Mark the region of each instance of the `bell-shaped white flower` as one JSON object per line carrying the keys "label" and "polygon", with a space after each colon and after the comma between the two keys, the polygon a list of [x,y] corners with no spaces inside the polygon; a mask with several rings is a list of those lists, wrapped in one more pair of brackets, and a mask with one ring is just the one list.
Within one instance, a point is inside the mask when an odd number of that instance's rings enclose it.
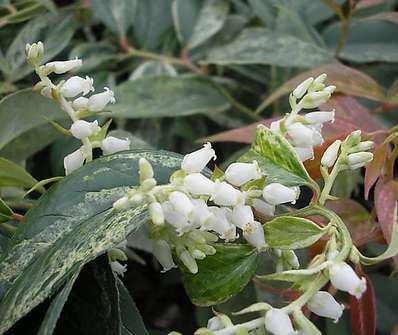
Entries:
{"label": "bell-shaped white flower", "polygon": [[306,121],[312,124],[316,124],[320,123],[321,124],[327,122],[333,122],[335,117],[335,112],[334,110],[329,112],[323,111],[307,113],[304,117]]}
{"label": "bell-shaped white flower", "polygon": [[273,216],[275,212],[275,205],[268,204],[268,203],[260,199],[256,198],[257,199],[254,199],[252,203],[252,207],[258,212],[263,215],[268,216]]}
{"label": "bell-shaped white flower", "polygon": [[198,173],[202,171],[212,158],[214,161],[216,158],[215,151],[211,148],[211,144],[208,142],[200,149],[184,156],[183,160],[181,164],[181,168],[185,171],[189,173]]}
{"label": "bell-shaped white flower", "polygon": [[334,320],[334,323],[337,323],[339,319],[342,315],[344,309],[344,305],[337,302],[331,294],[325,291],[319,291],[308,301],[307,306],[310,311],[318,315],[318,316],[330,318]]}
{"label": "bell-shaped white flower", "polygon": [[130,140],[126,138],[127,139],[121,139],[111,136],[107,136],[101,143],[101,148],[103,152],[104,155],[107,155],[126,150],[130,150]]}
{"label": "bell-shaped white flower", "polygon": [[354,271],[351,266],[343,262],[332,263],[332,264],[329,268],[330,279],[333,286],[337,289],[347,292],[352,295],[359,299],[366,290],[366,280],[364,277],[360,278],[358,276]]}
{"label": "bell-shaped white flower", "polygon": [[274,205],[278,205],[283,203],[287,203],[289,202],[294,204],[299,196],[299,191],[295,188],[290,188],[278,183],[272,183],[265,186],[263,190],[263,197],[268,204]]}
{"label": "bell-shaped white flower", "polygon": [[60,90],[61,94],[66,98],[72,98],[80,94],[81,94],[85,95],[91,91],[94,91],[93,83],[93,79],[87,76],[84,78],[78,76],[74,76],[70,78],[62,85],[62,86]]}
{"label": "bell-shaped white flower", "polygon": [[212,330],[210,331],[215,331],[220,330],[224,328],[226,328],[225,327],[222,322],[221,318],[219,316],[215,316],[211,318],[208,321],[207,325],[207,329]]}
{"label": "bell-shaped white flower", "polygon": [[291,335],[295,333],[293,326],[288,314],[282,310],[273,308],[266,313],[265,318],[265,326],[266,330],[274,335]]}
{"label": "bell-shaped white flower", "polygon": [[187,216],[193,211],[194,207],[191,201],[187,195],[183,193],[178,191],[173,191],[175,192],[170,193],[169,198],[170,203],[172,204],[176,211],[182,214]]}
{"label": "bell-shaped white flower", "polygon": [[123,265],[117,261],[112,261],[114,262],[110,262],[110,264],[112,271],[118,275],[118,276],[123,277],[124,277],[124,274],[127,270],[127,265]]}
{"label": "bell-shaped white flower", "polygon": [[211,218],[214,214],[210,211],[205,201],[201,199],[192,199],[191,201],[194,206],[194,208],[190,216],[190,220],[193,224],[195,226],[199,227],[204,230],[209,229],[209,222]]}
{"label": "bell-shaped white flower", "polygon": [[330,97],[332,92],[326,91],[326,87],[324,90],[315,92],[311,92],[305,95],[301,101],[300,102],[301,107],[307,109],[317,108],[318,107],[329,100]]}
{"label": "bell-shaped white flower", "polygon": [[339,150],[341,145],[341,140],[336,140],[327,148],[323,155],[321,159],[321,164],[326,167],[330,168],[334,165],[337,159]]}
{"label": "bell-shaped white flower", "polygon": [[315,78],[311,77],[307,79],[306,79],[295,88],[292,93],[295,97],[299,99],[303,97],[303,96],[307,91],[312,84]]}
{"label": "bell-shaped white flower", "polygon": [[301,123],[297,122],[292,124],[287,127],[287,132],[294,146],[301,147],[310,147],[314,146],[314,130],[309,127],[306,126]]}
{"label": "bell-shaped white flower", "polygon": [[350,169],[353,170],[364,166],[368,164],[369,162],[373,160],[373,153],[367,152],[360,152],[356,153],[348,154],[347,158]]}
{"label": "bell-shaped white flower", "polygon": [[163,269],[161,272],[164,272],[168,271],[176,266],[173,260],[172,254],[170,246],[166,241],[162,240],[154,240],[152,246],[152,250],[153,254],[160,264],[162,265]]}
{"label": "bell-shaped white flower", "polygon": [[180,234],[181,234],[186,231],[189,230],[190,226],[187,215],[185,215],[177,211],[171,203],[170,201],[166,201],[161,204],[165,219],[165,221],[169,223],[171,225],[176,228],[176,231]]}
{"label": "bell-shaped white flower", "polygon": [[252,224],[254,221],[254,216],[252,210],[250,206],[242,205],[238,205],[233,208],[231,218],[232,222],[235,226],[240,228],[243,229],[248,225]]}
{"label": "bell-shaped white flower", "polygon": [[186,190],[190,193],[194,195],[211,195],[214,191],[215,183],[211,180],[200,173],[194,173],[187,175],[184,179],[184,186]]}
{"label": "bell-shaped white flower", "polygon": [[141,183],[146,180],[151,179],[154,177],[154,172],[152,166],[148,160],[142,157],[139,160],[139,171],[140,181]]}
{"label": "bell-shaped white flower", "polygon": [[70,131],[75,138],[80,139],[81,139],[92,136],[100,131],[100,127],[98,125],[98,121],[96,120],[92,122],[88,122],[84,120],[76,120],[72,125],[70,129]]}
{"label": "bell-shaped white flower", "polygon": [[113,208],[119,210],[127,209],[131,207],[131,203],[128,197],[126,196],[124,196],[113,203]]}
{"label": "bell-shaped white flower", "polygon": [[87,105],[87,109],[92,112],[99,112],[103,110],[106,106],[106,105],[110,103],[114,104],[115,100],[113,91],[106,87],[105,86],[105,91],[101,93],[96,94],[89,97],[89,100]]}
{"label": "bell-shaped white flower", "polygon": [[163,210],[159,202],[152,202],[149,206],[149,214],[152,221],[155,225],[160,225],[164,224],[164,215]]}
{"label": "bell-shaped white flower", "polygon": [[88,98],[84,97],[79,97],[72,102],[72,107],[76,110],[82,110],[87,109],[88,105]]}
{"label": "bell-shaped white flower", "polygon": [[263,227],[262,226],[260,222],[254,221],[246,226],[243,230],[243,235],[247,242],[258,249],[260,249],[264,247],[266,243],[265,240]]}
{"label": "bell-shaped white flower", "polygon": [[262,175],[257,162],[253,160],[253,163],[243,163],[237,162],[229,165],[225,172],[225,179],[231,184],[236,186],[240,186],[252,180],[260,179]]}
{"label": "bell-shaped white flower", "polygon": [[218,180],[216,180],[214,189],[214,193],[212,194],[211,199],[214,203],[220,206],[235,206],[243,201],[244,197],[242,193],[231,185],[225,182],[221,182]]}
{"label": "bell-shaped white flower", "polygon": [[78,67],[82,66],[82,60],[80,59],[72,59],[74,60],[62,61],[56,61],[50,62],[45,65],[46,68],[51,70],[55,73],[58,74],[62,74],[78,68]]}
{"label": "bell-shaped white flower", "polygon": [[65,174],[68,175],[74,171],[75,170],[79,168],[84,165],[83,164],[85,159],[82,149],[79,149],[64,157],[64,162]]}
{"label": "bell-shaped white flower", "polygon": [[229,221],[228,216],[230,216],[230,211],[226,208],[210,207],[209,209],[214,215],[210,218],[209,227],[220,235],[220,238],[224,239],[228,241],[236,239],[238,237],[236,234],[236,227]]}
{"label": "bell-shaped white flower", "polygon": [[295,150],[298,156],[301,161],[305,161],[309,159],[313,159],[314,157],[314,151],[312,147],[294,147]]}

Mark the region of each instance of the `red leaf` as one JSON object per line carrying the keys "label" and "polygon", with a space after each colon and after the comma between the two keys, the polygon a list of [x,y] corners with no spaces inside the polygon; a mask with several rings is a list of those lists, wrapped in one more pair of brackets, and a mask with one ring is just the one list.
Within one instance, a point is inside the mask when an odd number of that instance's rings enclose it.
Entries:
{"label": "red leaf", "polygon": [[369,194],[370,190],[380,176],[382,175],[388,151],[388,143],[384,143],[377,147],[374,151],[374,157],[372,161],[366,166],[365,173],[364,185],[365,199],[368,199]]}
{"label": "red leaf", "polygon": [[376,299],[373,286],[371,281],[365,273],[361,271],[357,271],[360,276],[366,278],[367,284],[367,289],[362,296],[358,301],[355,297],[350,295],[351,324],[352,335],[376,335]]}
{"label": "red leaf", "polygon": [[[384,236],[388,244],[391,239],[392,227],[394,220],[394,209],[398,201],[398,181],[392,180],[384,183],[382,179],[379,179],[376,185],[375,192],[375,206],[378,219],[380,225]],[[392,258],[398,270],[398,255]]]}

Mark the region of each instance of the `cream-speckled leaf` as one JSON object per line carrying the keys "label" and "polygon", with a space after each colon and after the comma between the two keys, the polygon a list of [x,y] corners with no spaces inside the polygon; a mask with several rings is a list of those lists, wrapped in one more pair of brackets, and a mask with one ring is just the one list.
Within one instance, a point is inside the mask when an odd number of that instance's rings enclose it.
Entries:
{"label": "cream-speckled leaf", "polygon": [[251,149],[240,158],[240,161],[248,162],[257,161],[262,171],[265,175],[267,184],[277,182],[289,186],[294,186],[307,184],[311,183],[311,179],[302,163],[299,159],[293,148],[285,138],[273,132],[268,128],[263,125],[259,125],[257,128],[255,141],[252,145]]}
{"label": "cream-speckled leaf", "polygon": [[122,211],[113,211],[112,203],[123,195],[127,187],[138,185],[138,158],[145,157],[153,164],[158,183],[166,183],[172,172],[179,167],[181,161],[180,156],[168,152],[137,150],[99,158],[77,170],[49,189],[45,195],[40,198],[36,206],[28,212],[21,223],[8,248],[2,256],[0,264],[0,292],[2,296],[0,302],[0,333],[4,332],[17,321],[64,284],[66,280],[88,262],[125,239],[127,235],[137,230],[147,219],[146,210],[144,206]]}
{"label": "cream-speckled leaf", "polygon": [[227,0],[205,0],[202,7],[191,37],[188,44],[188,49],[192,49],[198,46],[216,34],[222,27],[229,11],[229,6],[230,2]]}
{"label": "cream-speckled leaf", "polygon": [[210,51],[207,58],[204,63],[225,65],[238,64],[267,64],[285,67],[295,67],[308,68],[328,63],[332,63],[336,62],[331,52],[322,48],[289,35],[283,35],[266,29],[258,28],[251,28],[245,30],[232,42],[224,46],[217,47]]}

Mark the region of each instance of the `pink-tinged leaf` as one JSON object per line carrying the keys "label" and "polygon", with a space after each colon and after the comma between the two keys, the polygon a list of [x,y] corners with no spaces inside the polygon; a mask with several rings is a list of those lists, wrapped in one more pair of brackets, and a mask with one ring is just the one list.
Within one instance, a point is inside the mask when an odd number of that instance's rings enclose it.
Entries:
{"label": "pink-tinged leaf", "polygon": [[[397,204],[398,200],[398,181],[392,180],[385,182],[381,179],[379,179],[376,185],[375,192],[375,206],[378,219],[380,225],[384,236],[387,242],[390,243],[391,239],[392,230],[392,226],[397,219],[394,215],[394,209]],[[398,269],[398,256],[394,256],[393,259],[396,268]]]}
{"label": "pink-tinged leaf", "polygon": [[[384,110],[388,110],[394,108],[397,108],[398,100],[398,79],[396,80],[395,80],[388,90],[387,94],[387,98],[389,103]],[[392,108],[390,108],[391,106]]]}
{"label": "pink-tinged leaf", "polygon": [[261,105],[262,109],[268,106],[277,99],[293,90],[297,85],[307,78],[312,76],[314,77],[323,73],[327,74],[326,84],[330,85],[334,85],[337,87],[336,91],[351,96],[358,96],[367,98],[371,100],[379,101],[383,101],[386,99],[384,89],[372,78],[366,74],[360,71],[341,64],[327,64],[303,73],[302,73],[288,81],[270,95],[268,97]]}
{"label": "pink-tinged leaf", "polygon": [[378,5],[383,3],[386,1],[384,0],[361,0],[357,2],[356,7],[357,8],[365,8]]}
{"label": "pink-tinged leaf", "polygon": [[358,301],[355,297],[350,295],[350,299],[351,325],[351,330],[353,335],[376,335],[376,299],[374,291],[373,285],[369,277],[361,270],[357,270],[358,276],[366,278],[367,284],[367,289],[362,296]]}
{"label": "pink-tinged leaf", "polygon": [[368,199],[370,190],[377,180],[382,174],[386,159],[387,159],[388,147],[388,143],[383,143],[374,150],[374,157],[372,161],[366,166],[365,172],[364,187],[365,199]]}
{"label": "pink-tinged leaf", "polygon": [[388,21],[394,23],[398,23],[398,12],[383,12],[377,14],[362,18],[361,21]]}

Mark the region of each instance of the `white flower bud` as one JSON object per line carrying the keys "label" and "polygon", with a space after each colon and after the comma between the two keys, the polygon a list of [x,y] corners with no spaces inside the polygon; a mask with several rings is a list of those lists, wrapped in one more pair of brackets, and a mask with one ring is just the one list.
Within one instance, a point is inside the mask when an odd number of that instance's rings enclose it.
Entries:
{"label": "white flower bud", "polygon": [[82,110],[87,109],[88,103],[88,98],[84,97],[80,97],[76,99],[72,102],[72,107],[76,110]]}
{"label": "white flower bud", "polygon": [[293,92],[292,92],[295,97],[299,99],[303,97],[303,96],[307,91],[308,89],[312,84],[315,78],[311,77],[305,80],[296,87]]}
{"label": "white flower bud", "polygon": [[127,265],[123,265],[121,264],[117,261],[112,261],[114,262],[110,262],[111,270],[119,276],[124,277],[124,274],[127,270]]}
{"label": "white flower bud", "polygon": [[318,85],[319,84],[323,84],[327,77],[327,74],[323,73],[322,74],[315,78],[314,83],[314,84]]}
{"label": "white flower bud", "polygon": [[163,269],[161,272],[165,272],[168,271],[176,266],[173,260],[172,254],[170,246],[166,241],[162,240],[157,240],[153,242],[152,246],[152,250],[153,254],[160,264],[162,265]]}
{"label": "white flower bud", "polygon": [[81,66],[82,66],[82,60],[78,59],[73,59],[75,60],[62,61],[58,61],[50,62],[45,65],[46,69],[52,70],[54,73],[58,74],[62,74],[75,69]]}
{"label": "white flower bud", "polygon": [[305,161],[309,159],[313,159],[314,157],[314,150],[311,148],[313,147],[294,147],[295,150],[298,156],[301,161]]}
{"label": "white flower bud", "polygon": [[154,176],[154,172],[152,166],[148,160],[142,157],[139,160],[139,171],[140,181],[141,183],[146,180],[148,179],[152,179]]}
{"label": "white flower bud", "polygon": [[191,201],[186,194],[183,193],[178,191],[173,191],[169,196],[169,200],[171,204],[172,204],[176,211],[182,214],[187,216],[193,211],[194,207]]}
{"label": "white flower bud", "polygon": [[339,262],[337,263],[333,263],[329,268],[330,279],[332,284],[336,289],[347,292],[352,295],[359,299],[366,290],[366,280],[363,276],[361,280],[351,267],[347,264],[343,262]]}
{"label": "white flower bud", "polygon": [[337,140],[331,144],[326,150],[323,155],[321,159],[321,164],[326,167],[330,168],[331,167],[335,164],[341,144],[341,140]]}
{"label": "white flower bud", "polygon": [[325,291],[319,291],[308,301],[307,305],[310,311],[314,313],[319,316],[324,317],[330,318],[334,320],[334,323],[337,323],[339,319],[342,315],[344,309],[344,305],[337,302],[331,294]]}
{"label": "white flower bud", "polygon": [[265,246],[265,242],[264,231],[262,226],[260,222],[255,221],[245,227],[243,231],[243,235],[247,242],[258,249],[260,249],[264,247]]}
{"label": "white flower bud", "polygon": [[209,229],[208,225],[210,218],[214,215],[210,211],[205,201],[201,199],[192,199],[191,202],[193,203],[194,207],[193,211],[191,214],[190,218],[193,224],[198,227],[201,227],[201,229]]}
{"label": "white flower bud", "polygon": [[89,111],[94,112],[99,112],[103,110],[109,102],[110,103],[114,104],[115,100],[113,91],[106,87],[105,86],[105,91],[101,93],[90,96],[89,99],[87,107]]}
{"label": "white flower bud", "polygon": [[332,85],[326,87],[322,90],[325,92],[330,93],[328,94],[333,94],[336,89],[336,86]]}
{"label": "white flower bud", "polygon": [[211,195],[214,191],[215,183],[208,178],[203,175],[199,173],[194,173],[187,175],[184,179],[184,186],[186,190],[190,193],[194,195]]}
{"label": "white flower bud", "polygon": [[221,182],[218,180],[216,180],[214,189],[214,193],[212,194],[211,199],[214,203],[220,206],[235,206],[239,203],[241,203],[243,199],[243,195],[240,191],[236,189],[231,185],[225,182]]}
{"label": "white flower bud", "polygon": [[290,267],[294,269],[298,269],[300,266],[299,260],[297,256],[293,250],[283,250],[282,252],[282,256],[284,260]]}
{"label": "white flower bud", "polygon": [[353,170],[364,166],[373,160],[373,153],[367,152],[360,152],[356,153],[350,154],[347,157],[348,163],[351,170]]}
{"label": "white flower bud", "polygon": [[364,141],[362,142],[361,142],[355,146],[351,148],[349,152],[356,152],[367,151],[373,148],[374,146],[374,142],[372,141]]}
{"label": "white flower bud", "polygon": [[33,61],[38,62],[43,57],[44,51],[44,47],[42,42],[40,40],[39,42],[31,44],[26,44],[25,49],[25,51],[28,61]]}
{"label": "white flower bud", "polygon": [[80,94],[81,94],[85,95],[91,91],[94,91],[93,83],[93,79],[87,76],[84,78],[78,76],[74,76],[70,78],[62,85],[60,92],[66,98],[72,98]]}
{"label": "white flower bud", "polygon": [[107,136],[101,143],[101,148],[103,152],[104,155],[107,155],[126,150],[130,150],[130,140],[126,138],[127,139],[120,139],[115,137],[109,136]]}
{"label": "white flower bud", "polygon": [[323,91],[312,92],[305,95],[303,99],[299,102],[303,109],[304,108],[309,109],[316,108],[318,107],[327,101],[328,101],[331,95],[332,94],[327,91],[323,90]]}
{"label": "white flower bud", "polygon": [[189,173],[197,173],[202,171],[212,158],[214,161],[216,158],[215,151],[211,148],[211,144],[208,142],[200,149],[184,156],[183,160],[181,164],[181,168],[185,171]]}
{"label": "white flower bud", "polygon": [[261,172],[256,161],[253,161],[253,163],[233,163],[229,165],[225,172],[225,179],[231,184],[236,186],[240,186],[252,180],[260,179],[262,176]]}
{"label": "white flower bud", "polygon": [[220,238],[224,239],[228,241],[236,239],[238,237],[236,234],[236,227],[229,222],[230,211],[226,208],[210,207],[210,211],[214,214],[210,219],[209,223],[209,227],[220,235]]}
{"label": "white flower bud", "polygon": [[272,205],[278,205],[284,203],[290,202],[294,204],[299,196],[299,190],[294,188],[290,188],[278,183],[272,183],[265,186],[263,192],[263,196],[266,202]]}
{"label": "white flower bud", "polygon": [[231,218],[232,222],[235,226],[240,228],[243,229],[248,225],[253,223],[254,221],[254,216],[252,210],[250,206],[238,205],[233,208]]}
{"label": "white flower bud", "polygon": [[312,147],[314,144],[314,130],[302,124],[297,122],[292,124],[287,127],[287,132],[290,137],[293,144],[298,147]]}
{"label": "white flower bud", "polygon": [[215,316],[211,318],[208,320],[207,326],[207,330],[208,329],[212,331],[215,331],[220,330],[224,328],[225,328],[221,320],[218,316]]}
{"label": "white flower bud", "polygon": [[159,202],[154,202],[149,205],[149,214],[152,221],[155,225],[160,225],[164,224],[164,216],[162,208]]}
{"label": "white flower bud", "polygon": [[254,199],[252,203],[253,208],[258,212],[263,215],[268,216],[273,216],[275,212],[275,205],[268,204],[268,203],[260,199]]}
{"label": "white flower bud", "polygon": [[282,120],[283,119],[272,122],[270,126],[270,130],[275,133],[279,134],[281,133],[280,124]]}
{"label": "white flower bud", "polygon": [[191,273],[196,274],[198,271],[198,267],[196,261],[192,256],[187,250],[184,250],[179,256],[180,259],[183,263],[188,269]]}
{"label": "white flower bud", "polygon": [[127,208],[131,207],[131,204],[128,197],[126,196],[124,196],[113,203],[113,208],[117,210],[129,209]]}
{"label": "white flower bud", "polygon": [[65,155],[64,162],[65,174],[68,175],[74,171],[75,170],[79,168],[83,165],[85,158],[81,149],[78,149],[70,154],[66,156]]}
{"label": "white flower bud", "polygon": [[306,121],[312,124],[316,124],[320,123],[321,124],[327,122],[333,122],[335,117],[335,112],[334,110],[329,112],[323,111],[307,113],[304,117]]}
{"label": "white flower bud", "polygon": [[96,120],[92,122],[88,122],[84,120],[76,120],[72,125],[70,129],[71,132],[74,137],[78,139],[81,139],[92,136],[100,131],[100,127],[98,125],[98,121]]}
{"label": "white flower bud", "polygon": [[188,221],[188,217],[185,215],[177,211],[174,207],[170,202],[171,201],[167,201],[161,204],[165,219],[169,224],[176,228],[176,231],[181,234],[182,233],[189,229],[190,225]]}
{"label": "white flower bud", "polygon": [[279,309],[273,308],[266,313],[265,318],[265,327],[267,331],[275,335],[291,335],[295,333],[292,323],[287,313]]}

